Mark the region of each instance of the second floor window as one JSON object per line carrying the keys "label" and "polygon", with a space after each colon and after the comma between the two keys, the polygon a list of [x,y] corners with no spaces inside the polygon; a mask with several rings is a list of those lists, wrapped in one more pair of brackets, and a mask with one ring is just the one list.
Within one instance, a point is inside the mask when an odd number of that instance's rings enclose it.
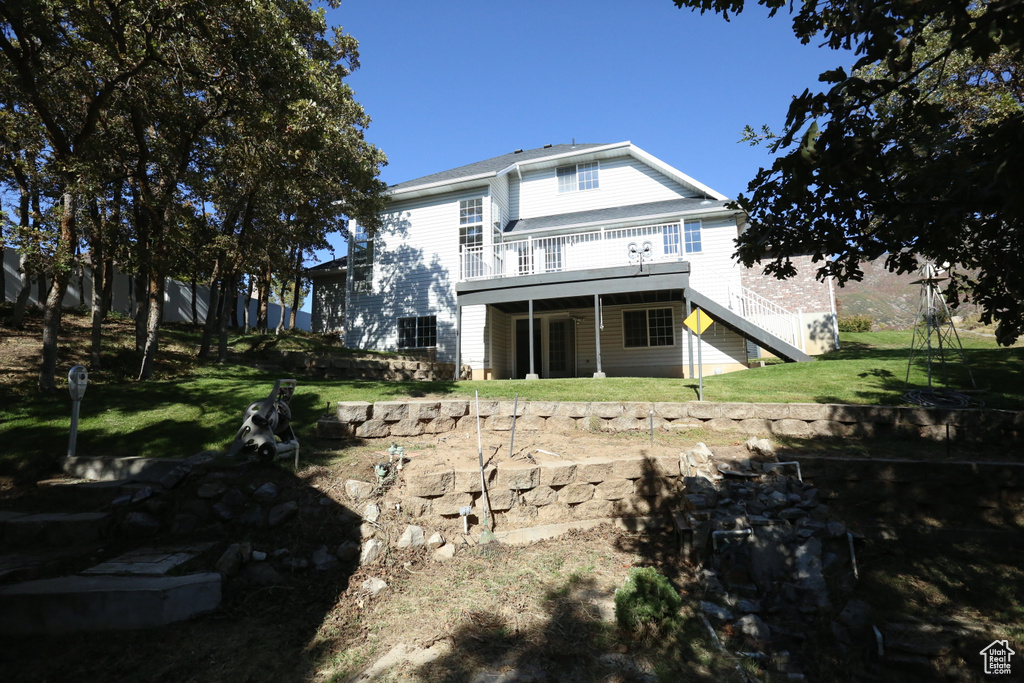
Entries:
{"label": "second floor window", "polygon": [[367,293],[372,291],[374,253],[372,236],[359,226],[353,236],[351,251],[352,291],[359,293]]}
{"label": "second floor window", "polygon": [[483,230],[484,226],[483,217],[483,198],[460,200],[460,215],[459,238],[460,252],[464,253],[463,277],[479,277],[483,275]]}
{"label": "second floor window", "polygon": [[701,240],[701,221],[697,220],[684,222],[684,244],[686,253],[699,253],[702,251]]}
{"label": "second floor window", "polygon": [[565,193],[599,188],[599,162],[591,162],[561,167],[556,170],[558,185],[558,193]]}

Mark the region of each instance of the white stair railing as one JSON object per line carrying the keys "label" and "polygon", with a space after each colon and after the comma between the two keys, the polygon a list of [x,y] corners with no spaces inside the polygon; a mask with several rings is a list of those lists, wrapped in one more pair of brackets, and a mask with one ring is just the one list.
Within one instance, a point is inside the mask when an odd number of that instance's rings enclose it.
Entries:
{"label": "white stair railing", "polygon": [[690,285],[697,291],[768,332],[777,338],[799,349],[804,350],[803,338],[800,330],[800,316],[738,283],[739,273],[723,273],[699,264],[694,264],[690,277]]}

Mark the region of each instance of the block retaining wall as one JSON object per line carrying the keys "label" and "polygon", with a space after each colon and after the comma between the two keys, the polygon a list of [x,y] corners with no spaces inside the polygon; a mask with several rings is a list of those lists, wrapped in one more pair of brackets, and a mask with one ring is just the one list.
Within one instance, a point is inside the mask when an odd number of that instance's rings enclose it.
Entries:
{"label": "block retaining wall", "polygon": [[[832,404],[714,403],[574,402],[520,401],[515,429],[527,432],[616,432],[649,430],[651,410],[655,429],[669,432],[702,428],[714,431],[734,430],[747,434],[805,437],[822,436],[909,436],[940,440],[963,440],[1018,439],[1024,436],[1024,412],[968,409],[961,410]],[[377,402],[338,402],[334,419],[323,419],[317,423],[317,435],[327,438],[388,438],[476,430],[476,415],[474,401],[457,399],[437,401]],[[500,432],[511,430],[513,401],[488,400],[479,402],[483,429]]]}
{"label": "block retaining wall", "polygon": [[[312,354],[300,352],[279,352],[269,354],[270,359],[289,371],[303,376],[329,379],[354,380],[406,381],[417,381],[452,380],[455,364],[412,358],[359,358]],[[462,365],[462,379],[469,379],[471,374],[471,366]]]}
{"label": "block retaining wall", "polygon": [[[685,475],[691,471],[684,457],[677,456],[631,457],[533,465],[528,463],[506,462],[486,470],[488,501],[497,526],[503,528],[577,520],[664,515],[679,507],[686,494],[706,490],[710,485],[706,479]],[[406,481],[400,497],[402,509],[414,518],[437,517],[458,520],[460,507],[473,506],[472,523],[479,523],[482,492],[479,468],[419,470],[414,463],[405,470]]]}

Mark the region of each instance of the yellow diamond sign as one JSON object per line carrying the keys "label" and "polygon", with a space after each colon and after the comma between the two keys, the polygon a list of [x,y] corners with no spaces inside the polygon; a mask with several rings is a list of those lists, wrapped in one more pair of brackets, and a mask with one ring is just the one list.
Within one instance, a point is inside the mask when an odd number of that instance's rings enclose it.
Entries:
{"label": "yellow diamond sign", "polygon": [[709,326],[715,322],[709,315],[698,308],[693,311],[684,321],[685,325],[698,335],[702,334]]}

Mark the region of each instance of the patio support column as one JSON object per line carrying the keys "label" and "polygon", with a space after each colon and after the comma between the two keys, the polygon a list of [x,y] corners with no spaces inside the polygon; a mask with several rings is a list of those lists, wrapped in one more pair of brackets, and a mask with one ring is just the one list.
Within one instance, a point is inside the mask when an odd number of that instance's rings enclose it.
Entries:
{"label": "patio support column", "polygon": [[533,303],[533,299],[529,299],[528,302],[529,321],[528,325],[529,345],[530,371],[526,376],[526,380],[534,380],[539,379],[539,375],[535,371],[534,326]]}
{"label": "patio support column", "polygon": [[594,378],[605,378],[606,376],[602,369],[601,344],[601,321],[600,298],[599,294],[594,294],[595,318],[595,331],[596,353],[596,371],[593,375]]}
{"label": "patio support column", "polygon": [[461,334],[462,306],[457,304],[456,309],[455,332],[455,362],[454,381],[459,381],[461,368]]}
{"label": "patio support column", "polygon": [[[689,358],[689,371],[688,378],[692,379],[695,375],[695,370],[693,358],[693,332],[687,326],[688,360]],[[688,297],[686,299],[686,318],[688,318],[692,312],[692,304]]]}

